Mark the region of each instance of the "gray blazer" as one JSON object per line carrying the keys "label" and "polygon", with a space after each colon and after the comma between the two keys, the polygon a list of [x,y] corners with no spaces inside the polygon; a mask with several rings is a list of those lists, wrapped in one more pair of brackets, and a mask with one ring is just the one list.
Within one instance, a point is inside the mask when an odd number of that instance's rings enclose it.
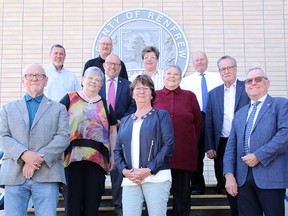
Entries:
{"label": "gray blazer", "polygon": [[[252,169],[255,183],[258,187],[263,189],[288,188],[288,121],[288,100],[285,98],[274,98],[268,95],[261,108],[258,115],[253,129],[250,136],[250,144],[251,152],[255,154],[260,163]],[[238,111],[235,115],[232,125],[232,129],[227,144],[223,162],[224,166],[224,175],[227,173],[233,173],[236,178],[239,188],[246,182],[248,167],[242,160],[244,149],[244,138],[246,121],[250,104],[248,104]]]}
{"label": "gray blazer", "polygon": [[24,183],[25,179],[22,174],[23,162],[20,157],[23,152],[27,150],[35,151],[44,155],[44,162],[39,170],[34,173],[32,179],[37,182],[59,182],[66,183],[65,179],[63,163],[61,156],[62,152],[68,147],[70,133],[69,128],[68,117],[66,109],[62,104],[53,101],[44,96],[41,102],[30,130],[29,125],[29,116],[26,104],[25,98],[9,103],[3,106],[0,112],[0,147],[4,153],[2,165],[0,171],[0,185],[18,185]]}

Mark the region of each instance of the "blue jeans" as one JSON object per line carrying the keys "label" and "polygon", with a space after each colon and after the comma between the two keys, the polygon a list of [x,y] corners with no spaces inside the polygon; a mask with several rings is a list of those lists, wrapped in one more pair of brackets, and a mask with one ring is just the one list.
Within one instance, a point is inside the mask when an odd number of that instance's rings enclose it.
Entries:
{"label": "blue jeans", "polygon": [[27,212],[27,208],[30,197],[31,197],[34,205],[35,215],[38,216],[56,216],[56,210],[58,203],[59,187],[59,183],[41,183],[35,182],[31,179],[27,179],[22,185],[11,186],[7,185],[5,186],[5,190],[4,205],[5,215],[10,216],[8,215],[19,216],[25,216]]}
{"label": "blue jeans", "polygon": [[123,215],[128,216],[142,216],[142,210],[144,199],[146,202],[149,215],[158,216],[166,216],[167,210],[167,204],[169,197],[171,185],[171,181],[164,181],[166,182],[152,183],[144,183],[140,185],[134,186],[123,186],[122,198],[123,208]]}

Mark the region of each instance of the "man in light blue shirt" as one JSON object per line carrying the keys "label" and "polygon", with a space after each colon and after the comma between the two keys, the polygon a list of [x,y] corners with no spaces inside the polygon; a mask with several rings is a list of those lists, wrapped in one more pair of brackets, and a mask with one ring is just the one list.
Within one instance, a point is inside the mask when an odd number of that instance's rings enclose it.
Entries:
{"label": "man in light blue shirt", "polygon": [[65,48],[61,45],[57,44],[52,46],[50,51],[50,55],[51,63],[45,70],[46,74],[49,79],[47,85],[44,90],[44,94],[49,98],[53,100],[58,102],[59,101],[69,92],[74,91],[79,91],[81,88],[78,80],[75,74],[68,70],[63,66],[66,56]]}

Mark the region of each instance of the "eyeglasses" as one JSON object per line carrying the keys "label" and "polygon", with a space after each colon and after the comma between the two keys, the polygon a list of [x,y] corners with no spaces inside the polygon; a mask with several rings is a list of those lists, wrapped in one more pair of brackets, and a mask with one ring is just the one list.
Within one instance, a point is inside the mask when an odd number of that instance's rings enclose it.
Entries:
{"label": "eyeglasses", "polygon": [[119,63],[107,62],[106,62],[105,62],[110,68],[113,64],[114,67],[118,67],[122,64]]}
{"label": "eyeglasses", "polygon": [[134,90],[139,92],[142,91],[147,92],[151,89],[148,87],[138,87],[134,88]]}
{"label": "eyeglasses", "polygon": [[47,77],[46,76],[45,74],[26,74],[23,76],[27,79],[25,80],[32,81],[34,78],[35,76],[36,80],[42,80]]}
{"label": "eyeglasses", "polygon": [[92,82],[93,81],[94,82],[98,82],[98,83],[102,82],[102,79],[100,78],[94,78],[91,76],[86,77],[84,78],[88,78],[86,79]]}
{"label": "eyeglasses", "polygon": [[107,46],[111,46],[113,44],[111,43],[99,43],[100,45]]}
{"label": "eyeglasses", "polygon": [[229,66],[224,68],[219,69],[219,72],[225,72],[226,70],[230,70],[229,71],[237,66]]}
{"label": "eyeglasses", "polygon": [[144,60],[151,60],[149,59],[154,60],[156,59],[156,56],[146,56],[145,55]]}
{"label": "eyeglasses", "polygon": [[245,84],[249,84],[249,85],[253,83],[253,81],[254,79],[255,83],[259,83],[262,82],[263,79],[268,80],[268,78],[263,76],[258,76],[258,77],[246,79],[245,82]]}

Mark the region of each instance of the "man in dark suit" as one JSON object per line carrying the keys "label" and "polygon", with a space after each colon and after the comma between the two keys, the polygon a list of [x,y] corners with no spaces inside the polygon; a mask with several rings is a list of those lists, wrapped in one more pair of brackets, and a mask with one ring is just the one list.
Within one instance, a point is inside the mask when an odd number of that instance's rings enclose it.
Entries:
{"label": "man in dark suit", "polygon": [[[249,103],[250,100],[245,91],[245,82],[237,80],[237,62],[232,56],[222,56],[217,62],[220,75],[224,83],[209,92],[208,96],[205,120],[206,118],[206,149],[207,157],[214,160],[215,175],[217,180],[217,187],[218,193],[226,193],[225,186],[225,180],[223,177],[223,159],[227,141],[230,133],[234,113],[244,106]],[[236,216],[237,214],[237,199],[228,195],[228,200],[231,207],[231,215]]]}
{"label": "man in dark suit", "polygon": [[286,98],[272,97],[267,93],[270,83],[266,72],[260,68],[253,68],[247,71],[247,78],[245,82],[246,91],[251,101],[236,113],[233,122],[224,157],[224,173],[226,180],[226,186],[227,192],[233,196],[237,196],[238,204],[238,211],[240,216],[264,216],[281,216],[285,216],[285,211],[284,204],[285,190],[288,186],[288,101]]}
{"label": "man in dark suit", "polygon": [[[132,113],[136,112],[136,107],[132,97],[130,93],[130,81],[122,78],[119,75],[121,68],[121,61],[116,54],[110,54],[106,59],[103,65],[105,70],[105,78],[102,86],[98,94],[103,98],[107,99],[110,102],[114,109],[118,120],[118,128],[120,123],[121,118]],[[116,170],[114,170],[109,174],[111,174],[112,192],[113,203],[115,207],[114,212],[118,215],[122,215],[122,190],[121,186],[122,180],[122,174]],[[114,99],[110,94],[110,86],[112,83],[114,86]]]}
{"label": "man in dark suit", "polygon": [[[82,76],[84,76],[84,73],[88,67],[95,66],[100,68],[103,72],[104,74],[104,69],[103,65],[107,56],[111,54],[113,47],[112,39],[111,38],[107,36],[104,36],[100,38],[98,45],[99,52],[99,56],[96,58],[91,59],[89,60],[85,63]],[[124,62],[120,61],[121,65],[121,69],[119,75],[121,77],[128,80],[128,76],[126,68]]]}

